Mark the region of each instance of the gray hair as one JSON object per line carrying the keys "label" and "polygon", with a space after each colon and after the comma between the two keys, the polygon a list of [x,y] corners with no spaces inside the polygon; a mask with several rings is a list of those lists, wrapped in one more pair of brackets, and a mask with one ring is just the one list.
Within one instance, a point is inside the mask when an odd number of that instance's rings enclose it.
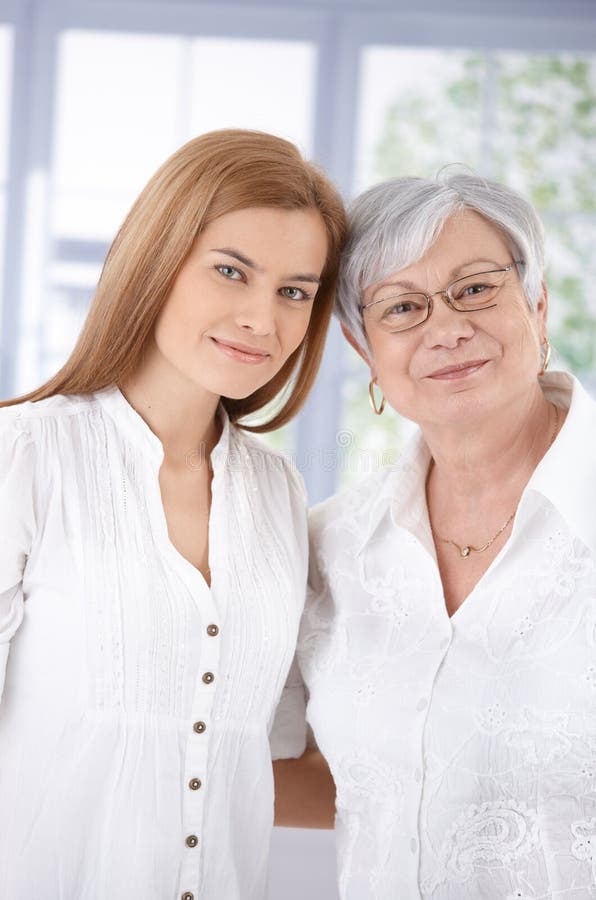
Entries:
{"label": "gray hair", "polygon": [[510,243],[513,257],[525,261],[520,273],[523,289],[530,307],[534,308],[541,291],[544,263],[544,240],[542,224],[532,206],[514,190],[474,174],[459,173],[436,178],[402,177],[382,182],[367,190],[354,200],[350,208],[350,235],[342,256],[335,313],[364,348],[368,344],[359,308],[363,293],[369,286],[420,260],[438,237],[446,221],[451,215],[466,209],[474,210],[497,227]]}

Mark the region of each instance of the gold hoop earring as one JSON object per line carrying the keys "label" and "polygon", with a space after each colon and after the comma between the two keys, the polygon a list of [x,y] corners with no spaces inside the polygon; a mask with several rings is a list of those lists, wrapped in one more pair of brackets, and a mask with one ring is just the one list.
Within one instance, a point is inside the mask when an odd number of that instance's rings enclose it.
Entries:
{"label": "gold hoop earring", "polygon": [[541,369],[538,373],[538,376],[543,376],[546,372],[550,361],[551,353],[551,346],[548,340],[549,339],[545,339],[545,343]]}
{"label": "gold hoop earring", "polygon": [[369,388],[369,399],[371,407],[375,415],[380,415],[383,413],[385,406],[385,398],[381,393],[381,402],[379,407],[377,407],[374,391],[374,387],[376,383],[376,378],[370,379]]}

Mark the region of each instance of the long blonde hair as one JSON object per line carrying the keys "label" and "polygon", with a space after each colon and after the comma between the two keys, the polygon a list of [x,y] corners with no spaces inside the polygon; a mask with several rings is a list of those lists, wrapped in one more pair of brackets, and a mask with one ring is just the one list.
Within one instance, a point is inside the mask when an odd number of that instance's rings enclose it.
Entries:
{"label": "long blonde hair", "polygon": [[291,419],[304,403],[318,371],[333,305],[341,249],[347,233],[346,215],[339,193],[317,167],[303,159],[296,147],[286,140],[261,132],[232,129],[211,132],[187,142],[160,167],[136,200],[109,249],[92,303],[75,347],[63,367],[41,387],[18,398],[0,403],[0,407],[62,394],[88,394],[125,381],[140,364],[157,317],[198,234],[213,220],[228,212],[253,207],[318,210],[326,226],[328,245],[327,258],[307,331],[302,342],[271,381],[244,399],[221,398],[232,422],[262,409],[283,391],[287,395],[269,420],[256,426],[239,423],[245,429],[262,432],[276,429]]}

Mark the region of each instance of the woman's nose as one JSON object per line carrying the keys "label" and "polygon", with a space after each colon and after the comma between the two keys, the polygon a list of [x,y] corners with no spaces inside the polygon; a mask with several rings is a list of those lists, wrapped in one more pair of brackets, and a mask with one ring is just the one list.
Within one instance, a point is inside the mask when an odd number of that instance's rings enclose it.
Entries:
{"label": "woman's nose", "polygon": [[432,313],[426,323],[424,339],[427,347],[444,346],[452,349],[458,346],[461,341],[470,339],[474,333],[473,324],[467,313],[454,310],[449,304],[445,291],[433,295],[433,306]]}
{"label": "woman's nose", "polygon": [[236,321],[240,328],[255,334],[264,335],[272,333],[275,329],[275,301],[264,292],[257,292],[247,298],[241,309],[237,311]]}

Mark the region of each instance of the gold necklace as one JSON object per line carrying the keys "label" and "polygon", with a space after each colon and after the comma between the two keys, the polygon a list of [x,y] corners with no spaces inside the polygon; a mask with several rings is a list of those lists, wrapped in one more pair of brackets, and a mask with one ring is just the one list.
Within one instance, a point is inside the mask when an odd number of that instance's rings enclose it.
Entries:
{"label": "gold necklace", "polygon": [[[461,546],[453,540],[441,537],[435,533],[431,526],[431,532],[434,538],[444,543],[454,546],[459,552],[460,558],[465,559],[469,557],[472,552],[481,553],[488,549],[494,542],[505,530],[509,525],[513,519],[517,511],[519,504],[518,504],[508,519],[493,536],[482,547],[477,547],[470,545]],[[553,431],[549,442],[548,449],[552,446],[557,435],[559,426],[559,407],[555,404],[553,404],[555,411],[555,421]],[[430,463],[432,468],[433,461]]]}

